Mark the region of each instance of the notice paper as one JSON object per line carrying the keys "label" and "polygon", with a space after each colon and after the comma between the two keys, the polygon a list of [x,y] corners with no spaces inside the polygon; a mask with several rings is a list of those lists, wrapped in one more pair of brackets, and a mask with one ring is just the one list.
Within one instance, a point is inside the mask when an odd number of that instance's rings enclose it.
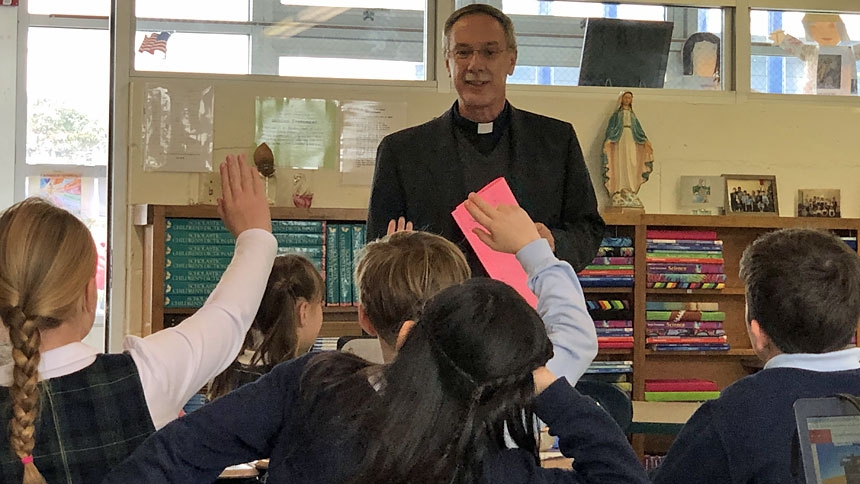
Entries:
{"label": "notice paper", "polygon": [[[521,294],[532,307],[537,307],[537,296],[528,288],[527,281],[528,277],[515,255],[496,251],[485,244],[474,234],[473,228],[480,226],[468,212],[462,202],[452,213],[455,220],[465,235],[467,240],[477,255],[490,277],[510,285]],[[494,180],[476,193],[493,206],[501,204],[514,205],[518,204],[505,178],[501,177]]]}

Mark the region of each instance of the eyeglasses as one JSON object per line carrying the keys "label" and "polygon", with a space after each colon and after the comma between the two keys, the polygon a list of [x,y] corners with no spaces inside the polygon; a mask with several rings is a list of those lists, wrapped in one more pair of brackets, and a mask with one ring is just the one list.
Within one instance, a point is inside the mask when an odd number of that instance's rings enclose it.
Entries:
{"label": "eyeglasses", "polygon": [[489,60],[497,59],[496,58],[507,49],[493,48],[486,48],[475,49],[467,48],[458,48],[450,51],[457,60],[465,60],[470,59],[476,51],[482,59]]}

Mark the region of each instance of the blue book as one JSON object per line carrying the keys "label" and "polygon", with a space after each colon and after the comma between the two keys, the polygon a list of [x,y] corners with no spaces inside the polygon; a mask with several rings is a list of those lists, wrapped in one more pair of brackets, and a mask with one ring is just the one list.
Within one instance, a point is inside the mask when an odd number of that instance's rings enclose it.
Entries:
{"label": "blue book", "polygon": [[190,269],[203,270],[208,269],[215,270],[217,269],[222,271],[227,268],[231,261],[231,257],[209,257],[201,256],[197,257],[175,256],[172,255],[165,258],[165,269]]}
{"label": "blue book", "polygon": [[360,223],[358,224],[352,224],[352,255],[353,269],[351,272],[351,281],[353,282],[352,299],[353,304],[356,305],[359,303],[359,288],[357,282],[354,278],[355,269],[354,264],[357,263],[358,259],[365,244],[366,235],[366,225]]}
{"label": "blue book", "polygon": [[338,224],[338,243],[337,248],[339,263],[339,289],[340,293],[339,302],[341,306],[352,306],[353,293],[352,230],[351,224]]}
{"label": "blue book", "polygon": [[337,306],[340,302],[340,263],[338,255],[338,245],[339,235],[338,224],[328,223],[326,225],[325,260],[326,303],[330,306]]}

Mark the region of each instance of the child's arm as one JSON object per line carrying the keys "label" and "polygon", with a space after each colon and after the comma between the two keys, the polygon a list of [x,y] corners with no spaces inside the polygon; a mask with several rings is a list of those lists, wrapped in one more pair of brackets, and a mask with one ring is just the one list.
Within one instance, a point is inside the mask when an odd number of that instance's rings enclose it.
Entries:
{"label": "child's arm", "polygon": [[581,287],[570,264],[559,260],[553,255],[546,240],[541,239],[536,228],[526,212],[521,207],[505,205],[493,207],[475,194],[470,194],[466,207],[470,214],[487,230],[475,229],[476,235],[491,248],[501,252],[514,253],[529,277],[529,286],[538,297],[537,309],[546,327],[548,336],[553,344],[554,356],[548,363],[550,370],[574,383],[582,376],[597,353],[597,337],[593,321],[587,311]]}
{"label": "child's arm", "polygon": [[596,330],[592,319],[587,311],[582,289],[572,267],[566,262],[558,260],[552,253],[544,238],[529,244],[516,253],[516,257],[528,275],[528,285],[538,297],[537,310],[545,325],[548,336],[553,344],[554,355],[546,365],[554,374],[563,376],[573,384],[585,373],[598,351]]}
{"label": "child's arm", "polygon": [[213,482],[225,467],[270,456],[274,446],[283,433],[291,417],[290,411],[298,405],[298,386],[305,364],[312,355],[278,365],[254,383],[247,384],[232,392],[171,423],[148,438],[127,459],[108,474],[103,484],[165,483],[188,484]]}

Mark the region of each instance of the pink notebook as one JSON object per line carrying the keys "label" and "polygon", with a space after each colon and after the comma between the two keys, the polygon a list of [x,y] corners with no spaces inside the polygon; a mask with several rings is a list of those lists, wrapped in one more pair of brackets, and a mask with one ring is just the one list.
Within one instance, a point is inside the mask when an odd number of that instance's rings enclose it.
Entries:
{"label": "pink notebook", "polygon": [[[491,278],[507,283],[520,293],[534,308],[537,304],[537,298],[527,285],[527,275],[514,255],[495,251],[485,244],[473,233],[472,229],[479,226],[465,208],[462,202],[452,213],[455,220]],[[501,177],[494,180],[477,192],[484,200],[494,206],[501,204],[518,205],[516,200],[505,178]]]}

